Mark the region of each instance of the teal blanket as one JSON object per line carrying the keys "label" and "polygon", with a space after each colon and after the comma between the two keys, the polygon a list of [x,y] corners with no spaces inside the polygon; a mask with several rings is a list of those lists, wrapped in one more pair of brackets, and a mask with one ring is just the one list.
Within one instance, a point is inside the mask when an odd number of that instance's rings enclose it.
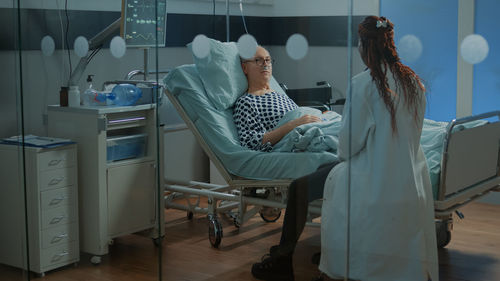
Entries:
{"label": "teal blanket", "polygon": [[301,107],[294,110],[287,112],[277,125],[278,127],[305,114],[314,115],[319,117],[323,120],[321,122],[304,124],[297,127],[287,134],[284,138],[274,145],[272,152],[323,152],[327,151],[336,154],[338,145],[338,134],[341,127],[341,115],[337,114],[336,112],[330,111],[323,114],[319,110],[306,107]]}
{"label": "teal blanket", "polygon": [[[247,178],[264,180],[269,179],[295,179],[313,172],[323,164],[335,162],[337,158],[338,133],[341,125],[341,116],[333,111],[323,114],[318,110],[304,107],[288,112],[281,121],[279,125],[305,114],[313,114],[319,116],[323,121],[319,123],[313,123],[301,125],[287,135],[275,145],[272,153],[249,150],[240,145],[236,127],[233,121],[231,108],[222,111],[216,109],[207,97],[203,84],[194,65],[186,65],[175,68],[164,79],[165,86],[179,101],[207,144],[231,174]],[[438,189],[443,141],[448,123],[429,120],[424,120],[424,124],[421,139],[422,148],[426,156],[434,191],[435,199]],[[455,131],[487,123],[485,121],[474,121],[464,125],[456,126]],[[271,83],[272,89],[281,89],[273,78]]]}
{"label": "teal blanket", "polygon": [[[334,112],[329,112],[322,114],[319,110],[305,107],[300,107],[285,114],[283,118],[278,124],[279,127],[287,122],[306,114],[314,115],[321,118],[323,122],[311,123],[299,126],[286,135],[283,139],[274,146],[272,152],[329,152],[337,156],[338,136],[341,126],[341,115]],[[447,132],[448,122],[441,122],[425,119],[424,120],[420,143],[426,158],[433,188],[434,198],[437,198],[441,166],[441,162],[444,138]],[[456,126],[453,131],[461,130],[485,124],[487,121],[473,121],[468,123]]]}

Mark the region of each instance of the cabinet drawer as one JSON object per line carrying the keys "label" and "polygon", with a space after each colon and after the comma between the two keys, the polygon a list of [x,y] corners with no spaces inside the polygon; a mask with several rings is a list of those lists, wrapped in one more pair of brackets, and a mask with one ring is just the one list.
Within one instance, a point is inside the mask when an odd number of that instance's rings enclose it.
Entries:
{"label": "cabinet drawer", "polygon": [[52,247],[58,245],[67,244],[70,242],[77,240],[77,223],[72,223],[70,224],[62,225],[62,226],[45,230],[42,231],[42,248],[47,248]]}
{"label": "cabinet drawer", "polygon": [[62,225],[70,223],[75,221],[78,214],[74,205],[70,205],[66,206],[63,206],[53,209],[42,212],[42,220],[41,229],[45,229]]}
{"label": "cabinet drawer", "polygon": [[41,210],[47,210],[59,207],[61,206],[72,205],[76,203],[74,199],[76,196],[76,189],[73,185],[68,187],[60,188],[41,192]]}
{"label": "cabinet drawer", "polygon": [[146,126],[148,122],[147,117],[147,111],[135,111],[133,112],[124,112],[108,114],[107,117],[107,131],[126,128]]}
{"label": "cabinet drawer", "polygon": [[39,170],[41,171],[64,168],[76,165],[76,149],[66,149],[64,150],[57,150],[42,152],[39,155]]}
{"label": "cabinet drawer", "polygon": [[64,245],[57,246],[43,250],[41,253],[41,268],[56,264],[63,263],[76,259],[78,259],[79,255],[79,248],[76,240],[75,241]]}
{"label": "cabinet drawer", "polygon": [[67,186],[76,184],[76,167],[71,167],[73,168],[68,168],[52,170],[48,171],[40,172],[40,190],[54,189]]}

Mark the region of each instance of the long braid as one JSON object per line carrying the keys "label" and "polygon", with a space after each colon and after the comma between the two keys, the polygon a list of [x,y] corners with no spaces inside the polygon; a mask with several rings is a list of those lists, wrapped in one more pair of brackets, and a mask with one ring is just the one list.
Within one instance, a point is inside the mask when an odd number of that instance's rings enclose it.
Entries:
{"label": "long braid", "polygon": [[406,65],[402,64],[396,50],[393,37],[394,37],[393,24],[384,17],[368,16],[363,22],[359,24],[358,31],[360,41],[361,39],[362,57],[370,70],[370,74],[377,87],[380,96],[383,100],[391,116],[391,126],[394,134],[398,131],[395,117],[396,113],[396,108],[394,103],[396,95],[389,87],[387,76],[387,70],[390,69],[396,82],[397,91],[401,90],[404,94],[406,107],[410,112],[413,111],[415,122],[418,120],[418,109],[420,100],[418,97],[418,92],[417,88],[424,90],[423,84],[417,74],[410,68]]}

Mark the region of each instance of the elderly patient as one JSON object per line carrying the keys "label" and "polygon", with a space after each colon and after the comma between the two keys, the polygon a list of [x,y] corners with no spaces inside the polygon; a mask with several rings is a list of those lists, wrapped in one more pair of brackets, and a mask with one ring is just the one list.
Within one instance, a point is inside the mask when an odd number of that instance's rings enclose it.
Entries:
{"label": "elderly patient", "polygon": [[[254,57],[248,60],[242,60],[241,64],[248,81],[248,90],[236,101],[233,115],[238,131],[241,144],[253,150],[268,151],[288,133],[299,125],[322,121],[318,117],[311,115],[306,115],[290,121],[279,127],[276,126],[285,113],[298,107],[290,98],[271,89],[269,84],[272,74],[272,58],[267,50],[259,46]],[[252,273],[255,278],[263,280],[294,280],[292,264],[292,256],[299,237],[304,228],[308,211],[308,203],[322,197],[324,184],[328,174],[336,163],[331,163],[322,166],[314,173],[295,180],[291,184],[288,190],[288,200],[283,224],[281,237],[279,245],[271,246],[269,255],[264,256],[261,262],[255,263],[252,268]]]}
{"label": "elderly patient", "polygon": [[272,60],[267,50],[259,46],[254,57],[248,60],[242,60],[242,68],[248,80],[248,91],[236,101],[234,111],[234,118],[240,139],[242,145],[254,150],[266,151],[270,151],[273,145],[280,141],[284,136],[296,127],[303,124],[321,121],[319,117],[311,115],[305,115],[297,119],[291,121],[277,128],[276,126],[285,113],[298,107],[295,102],[285,95],[282,95],[270,88],[269,84],[272,74]]}

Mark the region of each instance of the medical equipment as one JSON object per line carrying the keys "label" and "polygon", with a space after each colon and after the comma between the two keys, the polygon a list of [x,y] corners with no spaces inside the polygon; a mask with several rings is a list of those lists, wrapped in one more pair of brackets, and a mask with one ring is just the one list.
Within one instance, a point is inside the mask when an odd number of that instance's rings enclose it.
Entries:
{"label": "medical equipment", "polygon": [[[274,215],[278,214],[277,209],[286,207],[286,188],[293,179],[314,172],[321,164],[335,161],[336,157],[330,152],[314,153],[269,153],[254,151],[241,147],[232,117],[232,110],[217,110],[207,98],[203,84],[194,65],[185,65],[173,69],[164,80],[166,91],[168,97],[226,181],[228,185],[218,185],[191,181],[186,183],[165,178],[165,189],[168,193],[165,197],[165,208],[174,208],[188,211],[188,218],[195,212],[208,214],[210,242],[215,248],[220,244],[222,237],[222,229],[217,217],[217,213],[228,213],[234,217],[235,226],[239,226],[259,211],[264,219],[273,221],[275,217],[265,217],[265,210],[272,210]],[[441,130],[445,136],[445,141],[437,144],[437,154],[443,152],[444,156],[441,164],[430,173],[442,178],[434,185],[437,234],[440,248],[445,246],[451,237],[451,214],[460,207],[493,190],[498,190],[500,182],[499,162],[500,154],[500,122],[484,122],[469,129],[467,123],[495,116],[500,117],[500,111],[452,121],[445,133],[445,126]],[[201,196],[208,197],[209,206],[203,209],[199,204]],[[316,205],[310,208],[312,217],[320,214],[320,206]],[[277,82],[272,79],[271,84],[272,89],[278,89]],[[185,205],[179,203],[177,199],[185,199]],[[236,208],[240,211],[236,214],[229,212]],[[289,166],[290,160],[298,164]],[[432,138],[428,141],[437,141]]]}
{"label": "medical equipment", "polygon": [[290,89],[284,84],[280,83],[280,86],[284,89],[286,93],[297,105],[301,106],[305,106],[312,107],[318,109],[322,111],[328,111],[333,110],[340,114],[342,113],[341,109],[345,102],[345,98],[339,98],[332,102],[333,98],[332,92],[333,88],[328,82],[324,81],[320,81],[315,84],[319,87],[311,88]]}
{"label": "medical equipment", "polygon": [[166,34],[165,30],[166,24],[166,0],[144,1],[136,1],[122,0],[122,22],[121,35],[125,40],[127,46],[132,47],[146,47],[165,46]]}
{"label": "medical equipment", "polygon": [[154,1],[143,1],[140,3],[136,1],[122,0],[122,9],[120,17],[88,41],[88,49],[90,52],[80,59],[79,63],[72,72],[68,82],[69,87],[76,87],[82,76],[87,66],[96,53],[101,49],[105,42],[115,35],[115,32],[120,28],[120,33],[129,47],[144,47],[144,80],[148,80],[147,75],[149,74],[148,63],[149,51],[147,47],[165,46],[166,34],[165,30],[166,24],[166,0]]}

